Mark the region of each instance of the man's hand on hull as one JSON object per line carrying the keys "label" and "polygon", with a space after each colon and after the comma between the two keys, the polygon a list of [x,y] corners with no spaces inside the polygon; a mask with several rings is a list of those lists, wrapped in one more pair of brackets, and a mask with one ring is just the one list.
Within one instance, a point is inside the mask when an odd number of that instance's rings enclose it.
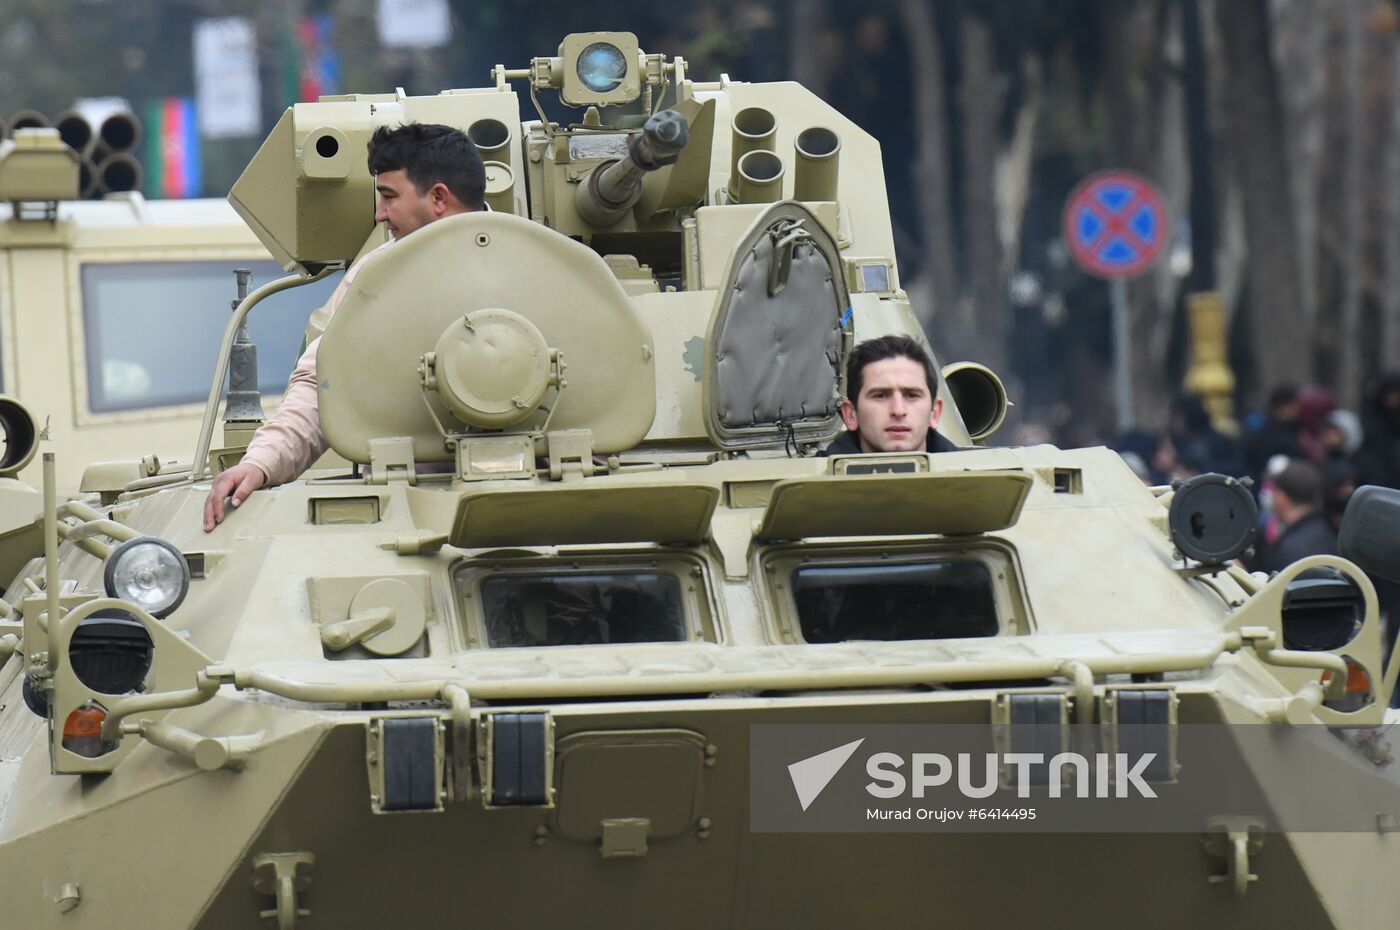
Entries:
{"label": "man's hand on hull", "polygon": [[231,498],[231,506],[236,508],[254,491],[262,487],[266,481],[266,477],[261,468],[251,463],[241,463],[224,471],[215,479],[205,502],[203,528],[205,532],[210,532],[225,519],[225,499]]}

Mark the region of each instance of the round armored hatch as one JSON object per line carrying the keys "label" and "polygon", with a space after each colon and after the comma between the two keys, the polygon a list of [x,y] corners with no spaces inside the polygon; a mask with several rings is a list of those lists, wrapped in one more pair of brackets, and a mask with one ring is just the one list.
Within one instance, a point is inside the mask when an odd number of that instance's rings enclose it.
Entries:
{"label": "round armored hatch", "polygon": [[400,579],[380,578],[365,585],[353,598],[349,612],[352,617],[360,612],[386,607],[394,610],[395,622],[389,629],[363,640],[362,644],[368,651],[384,656],[400,655],[418,642],[425,630],[426,614],[422,598],[410,585]]}
{"label": "round armored hatch", "polygon": [[436,396],[425,399],[420,367],[423,356],[433,351],[446,328],[460,325],[465,313],[507,307],[526,318],[543,333],[548,346],[574,365],[567,390],[555,401],[550,390],[552,430],[587,429],[593,433],[596,454],[630,451],[644,439],[656,418],[657,358],[648,326],[603,258],[589,247],[527,218],[502,212],[472,211],[432,222],[371,258],[367,257],[322,337],[318,359],[321,428],[332,448],[350,461],[369,463],[371,441],[385,437],[408,437],[417,462],[453,462],[456,453],[445,444],[441,426],[457,427],[456,415]]}
{"label": "round armored hatch", "polygon": [[1169,511],[1169,524],[1173,543],[1184,556],[1205,564],[1222,564],[1242,555],[1253,542],[1257,526],[1258,508],[1248,489],[1236,479],[1218,474],[1202,474],[1186,480],[1174,492]]}
{"label": "round armored hatch", "polygon": [[506,309],[488,308],[470,313],[446,329],[435,347],[438,393],[453,414],[465,424],[482,428],[504,428],[519,422],[535,410],[546,392],[549,381],[549,348],[538,328],[524,316]]}

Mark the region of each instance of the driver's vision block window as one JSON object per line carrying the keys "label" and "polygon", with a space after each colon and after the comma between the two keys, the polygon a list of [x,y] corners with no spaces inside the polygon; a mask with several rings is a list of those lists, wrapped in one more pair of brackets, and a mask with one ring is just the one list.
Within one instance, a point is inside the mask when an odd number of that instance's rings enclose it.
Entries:
{"label": "driver's vision block window", "polygon": [[[231,313],[230,303],[235,294],[234,267],[251,267],[256,287],[286,274],[273,262],[197,261],[169,261],[165,262],[85,263],[81,270],[89,409],[93,412],[109,412],[202,402],[207,396],[218,348]],[[252,338],[258,347],[259,387],[264,394],[281,394],[296,362],[310,313],[328,300],[338,275],[323,281],[274,294],[256,307],[249,318]]]}
{"label": "driver's vision block window", "polygon": [[679,579],[667,572],[615,571],[559,574],[515,574],[482,579],[480,590],[488,644],[493,647],[516,647],[684,641],[689,637]]}
{"label": "driver's vision block window", "polygon": [[918,640],[994,636],[1000,631],[990,569],[981,561],[958,559],[914,563],[807,566],[793,570],[791,584],[802,636],[809,643],[831,643],[856,640]]}

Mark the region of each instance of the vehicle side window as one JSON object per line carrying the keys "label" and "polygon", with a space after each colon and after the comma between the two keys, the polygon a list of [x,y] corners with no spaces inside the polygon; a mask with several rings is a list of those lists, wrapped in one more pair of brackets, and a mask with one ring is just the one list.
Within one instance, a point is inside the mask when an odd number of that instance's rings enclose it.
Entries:
{"label": "vehicle side window", "polygon": [[970,558],[888,564],[827,564],[799,567],[792,572],[792,592],[802,636],[807,643],[829,643],[859,640],[918,640],[994,636],[1000,629],[991,574],[986,564]]}
{"label": "vehicle side window", "polygon": [[[81,268],[89,410],[98,413],[202,402],[207,397],[217,351],[231,312],[230,301],[235,296],[233,267],[251,267],[255,287],[286,274],[273,262],[189,261],[156,262],[84,263]],[[309,314],[327,301],[339,277],[335,275],[314,284],[280,292],[259,303],[250,316],[251,336],[258,347],[259,387],[264,394],[281,394],[298,357]]]}
{"label": "vehicle side window", "polygon": [[688,633],[679,579],[668,572],[637,571],[611,571],[550,574],[516,574],[483,578],[480,589],[488,643],[493,647],[543,646],[686,641]]}

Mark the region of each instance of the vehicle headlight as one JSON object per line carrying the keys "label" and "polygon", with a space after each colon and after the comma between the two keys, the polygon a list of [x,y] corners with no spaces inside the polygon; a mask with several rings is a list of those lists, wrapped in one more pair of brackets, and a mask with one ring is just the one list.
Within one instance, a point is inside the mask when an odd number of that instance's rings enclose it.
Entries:
{"label": "vehicle headlight", "polygon": [[166,617],[180,605],[189,590],[190,571],[183,553],[169,542],[155,537],[138,537],[122,543],[113,550],[107,560],[104,572],[104,585],[108,595],[135,604],[157,618]]}
{"label": "vehicle headlight", "polygon": [[627,74],[628,67],[626,58],[621,50],[615,45],[605,42],[597,42],[587,47],[579,56],[576,66],[577,75],[585,87],[596,93],[603,94],[613,91],[620,85]]}
{"label": "vehicle headlight", "polygon": [[96,612],[79,623],[69,641],[68,660],[73,673],[84,686],[99,693],[119,695],[141,690],[152,664],[154,648],[153,640],[144,623],[123,611],[111,609]]}

